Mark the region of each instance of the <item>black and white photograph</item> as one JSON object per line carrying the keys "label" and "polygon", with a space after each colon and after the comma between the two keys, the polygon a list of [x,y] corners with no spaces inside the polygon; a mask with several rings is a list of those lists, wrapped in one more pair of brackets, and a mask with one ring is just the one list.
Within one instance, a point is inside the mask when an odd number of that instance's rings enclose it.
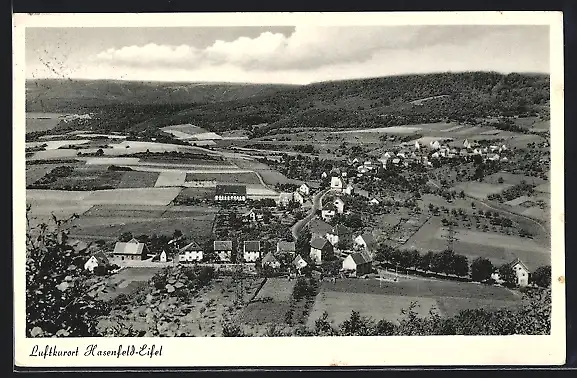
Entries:
{"label": "black and white photograph", "polygon": [[[15,24],[15,85],[14,160],[22,173],[15,187],[14,221],[22,227],[14,242],[16,339],[23,338],[20,354],[29,364],[86,365],[119,361],[135,352],[150,358],[126,362],[133,365],[177,358],[203,364],[186,345],[213,351],[209,363],[255,364],[249,348],[272,349],[266,342],[292,341],[286,362],[311,364],[322,341],[335,351],[326,353],[337,363],[351,363],[365,344],[374,363],[407,362],[409,357],[377,356],[381,343],[397,354],[419,341],[411,362],[431,361],[422,354],[439,352],[426,336],[470,336],[467,342],[482,342],[489,352],[470,357],[465,349],[451,356],[472,362],[564,363],[564,320],[563,163],[563,104],[556,88],[563,88],[561,13],[505,12],[492,24],[494,13],[454,16],[431,12],[415,18],[399,15],[293,15],[270,14],[270,18],[245,14],[211,15],[135,15],[22,15]],[[556,344],[563,348],[540,350],[518,357],[523,348]],[[536,338],[487,341],[483,336],[540,336]],[[215,355],[231,341],[240,356]],[[311,339],[302,351],[304,359],[291,355]],[[441,341],[461,349],[450,337]],[[396,348],[388,337],[403,340]]]}

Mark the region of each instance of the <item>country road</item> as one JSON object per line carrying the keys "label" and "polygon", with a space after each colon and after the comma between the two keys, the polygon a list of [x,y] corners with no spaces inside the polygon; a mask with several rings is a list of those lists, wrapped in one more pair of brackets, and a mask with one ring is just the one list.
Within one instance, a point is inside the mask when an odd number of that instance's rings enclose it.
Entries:
{"label": "country road", "polygon": [[322,199],[331,189],[327,189],[318,193],[313,196],[313,205],[308,215],[294,224],[291,229],[292,235],[296,243],[298,236],[302,230],[312,219],[315,215],[317,210],[321,208],[322,203]]}

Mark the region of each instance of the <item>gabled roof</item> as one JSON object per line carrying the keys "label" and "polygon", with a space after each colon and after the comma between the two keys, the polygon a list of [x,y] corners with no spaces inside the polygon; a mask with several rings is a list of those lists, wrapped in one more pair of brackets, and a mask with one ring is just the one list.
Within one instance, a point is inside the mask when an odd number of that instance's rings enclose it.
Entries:
{"label": "gabled roof", "polygon": [[96,251],[92,256],[96,258],[99,264],[109,265],[109,260],[105,253],[101,251]]}
{"label": "gabled roof", "polygon": [[311,231],[311,232],[323,235],[331,231],[333,227],[329,224],[319,219],[314,219],[309,223],[309,227]]}
{"label": "gabled roof", "polygon": [[365,253],[355,252],[350,255],[354,262],[358,265],[370,263],[373,260]]}
{"label": "gabled roof", "polygon": [[352,231],[348,228],[345,226],[341,224],[338,224],[331,230],[330,234],[339,236],[343,236],[350,235]]}
{"label": "gabled roof", "polygon": [[280,240],[277,244],[277,249],[281,252],[295,252],[296,248],[295,247],[295,242],[281,241]]}
{"label": "gabled roof", "polygon": [[115,245],[114,254],[137,255],[142,254],[144,250],[145,244],[137,241],[135,242],[133,241],[137,239],[133,239],[128,242],[117,242]]}
{"label": "gabled roof", "polygon": [[311,240],[310,245],[312,248],[319,249],[323,249],[329,242],[325,239],[316,237]]}
{"label": "gabled roof", "polygon": [[193,241],[178,250],[180,251],[178,252],[195,251],[202,250],[202,248],[199,244],[194,241]]}
{"label": "gabled roof", "polygon": [[342,198],[338,197],[333,201],[333,204],[337,202],[343,202],[341,203],[345,204],[345,202]]}
{"label": "gabled roof", "polygon": [[259,252],[260,250],[260,241],[244,241],[244,251],[247,252]]}
{"label": "gabled roof", "polygon": [[329,203],[325,205],[324,205],[322,210],[325,211],[336,211],[336,208],[334,204],[333,203]]}
{"label": "gabled roof", "polygon": [[279,195],[279,200],[285,200],[289,201],[292,200],[293,196],[293,193],[285,192],[281,192]]}
{"label": "gabled roof", "polygon": [[527,267],[527,265],[526,264],[522,262],[519,258],[516,258],[516,259],[512,261],[508,264],[510,267],[514,267],[514,266],[519,264],[528,272],[532,271]]}
{"label": "gabled roof", "polygon": [[269,252],[263,257],[262,262],[263,266],[265,264],[270,264],[279,263],[279,262],[275,257],[272,252]]}
{"label": "gabled roof", "polygon": [[294,265],[298,268],[299,268],[303,267],[307,265],[306,261],[299,255],[298,255],[294,258],[293,262],[293,266]]}
{"label": "gabled roof", "polygon": [[367,232],[359,236],[362,238],[369,249],[373,248],[375,245],[375,240],[372,234],[373,233]]}
{"label": "gabled roof", "polygon": [[232,241],[214,241],[213,245],[215,251],[232,251]]}

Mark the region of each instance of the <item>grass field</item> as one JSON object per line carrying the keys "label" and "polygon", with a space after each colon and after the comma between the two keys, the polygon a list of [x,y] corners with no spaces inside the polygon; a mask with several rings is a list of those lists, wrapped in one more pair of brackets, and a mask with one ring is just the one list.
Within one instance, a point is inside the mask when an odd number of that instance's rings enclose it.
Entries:
{"label": "grass field", "polygon": [[137,164],[140,160],[139,158],[123,157],[90,157],[84,159],[87,165],[130,165]]}
{"label": "grass field", "polygon": [[492,184],[498,184],[499,177],[503,179],[503,183],[509,185],[515,185],[519,184],[524,180],[527,184],[534,185],[540,185],[546,183],[546,181],[540,178],[518,174],[516,174],[505,172],[500,172],[485,177],[483,181]]}
{"label": "grass field", "polygon": [[182,189],[182,190],[175,199],[176,202],[183,201],[190,199],[209,199],[214,198],[214,194],[215,192],[213,187],[196,187],[192,188],[189,187]]}
{"label": "grass field", "polygon": [[94,205],[104,204],[133,205],[167,205],[177,196],[181,189],[179,188],[130,188],[126,189],[119,189],[95,191],[90,194],[84,201]]}
{"label": "grass field", "polygon": [[458,191],[462,190],[468,195],[475,198],[482,199],[486,199],[487,196],[491,194],[499,194],[504,190],[512,186],[512,184],[495,184],[483,182],[474,181],[470,181],[457,184],[454,188]]}
{"label": "grass field", "polygon": [[260,181],[257,175],[253,172],[242,172],[238,173],[186,173],[186,181],[211,181],[231,183],[246,184],[260,184]]}
{"label": "grass field", "polygon": [[36,131],[43,131],[52,129],[57,126],[61,119],[64,114],[56,113],[48,113],[30,112],[26,112],[26,118],[25,127],[26,133]]}
{"label": "grass field", "polygon": [[[461,241],[473,244],[497,247],[501,247],[505,249],[514,250],[521,250],[545,254],[549,253],[549,251],[536,243],[533,240],[519,237],[487,232],[481,232],[470,230],[457,229],[455,230],[457,238]],[[445,240],[447,232],[445,228],[439,228],[434,237],[441,240]]]}
{"label": "grass field", "polygon": [[156,187],[175,187],[182,186],[186,179],[187,174],[185,172],[175,171],[166,171],[160,173],[156,182],[154,185]]}
{"label": "grass field", "polygon": [[109,171],[103,166],[81,166],[75,168],[71,174],[65,177],[59,177],[52,183],[48,184],[49,188],[55,190],[81,190],[92,191],[96,190],[117,188],[122,181],[125,172],[117,171]]}
{"label": "grass field", "polygon": [[27,186],[32,184],[41,178],[47,173],[54,169],[62,164],[39,164],[37,165],[26,165],[26,184]]}
{"label": "grass field", "polygon": [[160,173],[156,172],[128,171],[123,174],[122,178],[118,184],[116,188],[150,188],[154,187]]}
{"label": "grass field", "polygon": [[274,301],[286,301],[290,300],[293,290],[297,280],[290,280],[290,281],[286,278],[268,278],[266,283],[261,289],[255,299],[261,299],[269,297],[273,298]]}
{"label": "grass field", "polygon": [[98,295],[98,299],[109,301],[121,294],[130,295],[136,292],[140,286],[147,285],[149,280],[158,272],[162,269],[160,268],[128,267],[109,277],[106,282],[105,291]]}
{"label": "grass field", "polygon": [[308,322],[310,326],[324,311],[328,312],[330,318],[339,323],[348,318],[353,310],[359,311],[361,315],[371,317],[376,320],[384,319],[395,322],[402,317],[401,310],[408,309],[412,302],[416,302],[418,306],[414,310],[421,315],[426,315],[432,309],[436,309],[442,315],[453,315],[461,309],[468,308],[514,306],[518,304],[520,300],[518,296],[505,288],[469,283],[417,278],[404,280],[397,282],[381,282],[370,279],[340,279],[335,282],[323,282],[321,292],[317,297]]}

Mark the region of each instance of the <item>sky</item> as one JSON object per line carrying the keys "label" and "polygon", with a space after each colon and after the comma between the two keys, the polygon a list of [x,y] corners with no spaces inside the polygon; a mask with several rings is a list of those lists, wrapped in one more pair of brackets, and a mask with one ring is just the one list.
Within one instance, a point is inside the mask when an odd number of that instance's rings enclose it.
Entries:
{"label": "sky", "polygon": [[118,28],[26,28],[26,78],[57,78],[192,82],[241,82],[307,84],[313,82],[416,73],[480,71],[549,73],[549,27],[528,25],[464,25],[429,26],[321,26],[230,27]]}

